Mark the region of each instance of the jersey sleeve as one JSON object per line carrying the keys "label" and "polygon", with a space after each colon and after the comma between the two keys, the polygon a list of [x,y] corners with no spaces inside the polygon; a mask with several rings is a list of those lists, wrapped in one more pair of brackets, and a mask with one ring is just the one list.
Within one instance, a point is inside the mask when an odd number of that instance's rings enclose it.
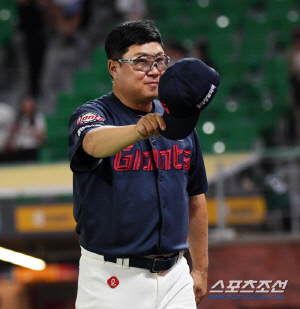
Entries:
{"label": "jersey sleeve", "polygon": [[194,146],[194,150],[191,159],[191,164],[189,172],[189,177],[187,189],[189,196],[192,196],[200,194],[205,193],[208,191],[208,185],[206,173],[203,156],[202,153],[198,136],[196,131],[195,128],[191,136],[193,139]]}
{"label": "jersey sleeve", "polygon": [[83,150],[82,145],[83,140],[86,134],[90,131],[95,129],[106,125],[111,124],[104,109],[99,106],[96,107],[92,104],[87,103],[75,110],[71,117],[69,124],[69,136],[68,151],[70,163],[70,167],[73,172],[84,172],[96,168],[101,161],[101,159],[93,157],[89,155]]}

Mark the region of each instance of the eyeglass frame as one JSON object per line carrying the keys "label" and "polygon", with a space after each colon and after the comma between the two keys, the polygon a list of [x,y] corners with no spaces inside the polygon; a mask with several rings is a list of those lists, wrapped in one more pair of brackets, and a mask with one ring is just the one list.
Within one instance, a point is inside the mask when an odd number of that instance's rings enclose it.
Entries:
{"label": "eyeglass frame", "polygon": [[[161,56],[165,56],[167,60],[167,66],[166,66],[167,68],[170,61],[170,57],[163,53],[162,54],[156,55],[142,55],[129,59],[122,59],[122,58],[114,60],[117,61],[120,63],[128,63],[133,64],[133,61],[141,57],[150,56],[156,58]],[[138,70],[135,70],[136,71],[147,73],[150,72],[153,68],[155,64],[159,72],[161,72],[158,68],[158,63],[155,61],[154,60],[150,67],[148,71],[146,72]],[[132,69],[134,70],[133,68]]]}

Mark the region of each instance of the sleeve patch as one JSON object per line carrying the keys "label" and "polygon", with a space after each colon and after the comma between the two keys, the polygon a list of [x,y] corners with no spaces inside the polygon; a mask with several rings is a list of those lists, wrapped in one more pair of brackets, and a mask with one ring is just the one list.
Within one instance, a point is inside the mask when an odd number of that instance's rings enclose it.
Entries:
{"label": "sleeve patch", "polygon": [[77,130],[77,134],[79,138],[80,137],[82,133],[85,129],[92,128],[100,127],[103,125],[98,124],[94,124],[92,125],[88,125],[81,127]]}
{"label": "sleeve patch", "polygon": [[101,122],[105,121],[105,119],[99,115],[93,112],[86,112],[82,114],[81,114],[77,120],[77,125],[83,125],[96,122]]}

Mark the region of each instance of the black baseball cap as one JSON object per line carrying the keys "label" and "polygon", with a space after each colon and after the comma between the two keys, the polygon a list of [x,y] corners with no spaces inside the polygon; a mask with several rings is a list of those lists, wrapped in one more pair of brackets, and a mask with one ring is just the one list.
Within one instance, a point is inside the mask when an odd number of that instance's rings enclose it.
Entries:
{"label": "black baseball cap", "polygon": [[210,67],[200,60],[195,58],[185,58],[180,60],[168,68],[160,78],[158,91],[159,99],[165,110],[163,116],[166,123],[166,130],[160,130],[160,134],[165,137],[172,140],[182,139],[188,136],[194,129],[199,119],[200,113],[211,101],[218,89],[220,82],[220,77],[217,71]]}

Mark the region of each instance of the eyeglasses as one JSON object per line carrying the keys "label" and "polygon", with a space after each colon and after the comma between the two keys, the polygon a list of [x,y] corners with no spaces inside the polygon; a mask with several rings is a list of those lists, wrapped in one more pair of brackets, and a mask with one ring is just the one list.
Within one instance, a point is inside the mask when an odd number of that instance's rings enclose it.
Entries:
{"label": "eyeglasses", "polygon": [[128,63],[130,64],[132,69],[138,71],[144,72],[147,73],[152,70],[155,64],[159,72],[162,72],[166,70],[170,60],[170,59],[171,58],[164,54],[161,54],[157,56],[147,55],[143,55],[129,59],[118,59],[117,61],[120,63]]}

